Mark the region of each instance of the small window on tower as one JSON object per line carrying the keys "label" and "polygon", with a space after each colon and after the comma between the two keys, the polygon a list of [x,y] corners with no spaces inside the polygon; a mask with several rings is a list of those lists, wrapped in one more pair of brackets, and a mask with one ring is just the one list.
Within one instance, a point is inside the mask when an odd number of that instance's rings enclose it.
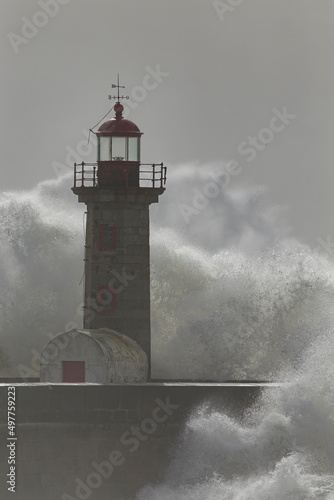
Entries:
{"label": "small window on tower", "polygon": [[107,251],[114,250],[116,246],[116,226],[113,224],[100,224],[99,229],[99,250],[102,251]]}
{"label": "small window on tower", "polygon": [[99,287],[98,292],[97,298],[98,306],[99,307],[98,312],[101,314],[112,314],[114,310],[115,304],[115,299],[114,301],[115,296],[113,288],[105,287]]}

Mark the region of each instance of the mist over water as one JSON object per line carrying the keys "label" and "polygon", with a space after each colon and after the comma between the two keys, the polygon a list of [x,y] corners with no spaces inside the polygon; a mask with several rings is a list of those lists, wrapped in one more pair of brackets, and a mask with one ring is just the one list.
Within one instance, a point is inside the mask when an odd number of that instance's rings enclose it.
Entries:
{"label": "mist over water", "polygon": [[189,500],[193,499],[230,500],[334,500],[334,382],[333,367],[334,347],[333,332],[328,330],[318,342],[305,352],[298,370],[281,373],[281,378],[284,382],[281,387],[265,389],[258,404],[243,415],[228,415],[221,410],[207,406],[199,407],[189,419],[182,435],[172,451],[172,460],[161,485],[148,485],[137,495],[136,500]]}
{"label": "mist over water", "polygon": [[[267,205],[264,187],[233,188],[233,178],[229,187],[207,201],[202,209],[193,210],[201,206],[198,201],[212,178],[209,174],[217,170],[218,166],[184,166],[169,174],[167,191],[161,198],[159,205],[152,207],[152,291],[153,373],[157,378],[172,377],[206,380],[276,380],[282,370],[297,367],[306,349],[333,324],[334,265],[326,255],[314,252],[291,237],[284,210]],[[186,212],[182,211],[185,205],[191,209]]]}
{"label": "mist over water", "polygon": [[[235,233],[227,231],[225,240],[220,232],[206,241],[206,249],[193,248],[188,239],[165,229],[155,233],[153,239],[159,250],[153,276],[153,303],[164,315],[154,315],[154,331],[164,331],[163,324],[169,323],[169,335],[160,335],[160,352],[165,354],[164,370],[181,373],[183,377],[212,378],[280,380],[282,387],[266,389],[257,405],[244,415],[231,415],[216,407],[204,405],[193,412],[173,450],[171,462],[161,485],[149,485],[138,494],[137,500],[310,500],[334,500],[334,393],[333,264],[325,255],[317,253],[290,238],[284,227],[277,230],[277,208],[261,214],[259,190],[227,194],[229,213],[238,220],[237,214],[244,213],[243,219],[235,225],[239,230]],[[220,219],[210,213],[216,229]],[[174,298],[168,291],[171,283],[176,294]],[[229,226],[222,220],[222,232]],[[170,309],[177,311],[171,317],[167,314]],[[184,352],[183,345],[188,345],[188,357]],[[206,227],[204,219],[197,224]]]}
{"label": "mist over water", "polygon": [[[168,372],[182,368],[182,375],[216,379],[221,378],[281,380],[281,387],[265,389],[258,404],[243,415],[227,414],[225,410],[205,404],[193,411],[178,442],[171,451],[172,459],[161,485],[147,485],[137,496],[136,500],[334,500],[334,392],[333,265],[329,258],[314,252],[290,238],[284,227],[276,231],[278,210],[260,213],[259,192],[246,190],[237,194],[228,194],[228,208],[238,230],[233,234],[222,216],[222,231],[206,239],[205,249],[195,248],[189,244],[190,238],[164,230],[155,233],[153,239],[159,250],[153,276],[153,306],[163,310],[164,316],[154,314],[155,330],[162,331],[165,323],[169,323],[169,334],[160,336],[160,352],[166,354],[163,368]],[[211,212],[206,214],[217,229],[220,220]],[[172,298],[169,288],[172,284],[176,296]],[[183,345],[188,345],[189,358],[184,352]],[[167,313],[170,309],[177,311],[171,318]],[[196,222],[207,228],[204,220]],[[223,200],[221,214],[225,213]]]}
{"label": "mist over water", "polygon": [[[170,467],[162,484],[147,486],[138,496],[138,500],[204,499],[218,500],[329,500],[334,498],[334,385],[332,363],[334,356],[333,315],[334,267],[330,258],[292,239],[283,210],[267,205],[265,191],[262,187],[236,188],[233,183],[214,197],[195,207],[194,196],[199,197],[217,165],[170,167],[167,188],[158,205],[151,205],[152,345],[153,377],[206,380],[280,380],[284,384],[279,388],[265,390],[257,406],[243,416],[226,414],[218,408],[203,405],[194,411],[173,451]],[[38,376],[38,352],[57,333],[82,324],[82,285],[85,205],[79,204],[71,191],[72,177],[40,183],[32,192],[2,193],[0,197],[0,293],[1,375]],[[184,217],[184,204],[192,210],[190,217]]]}
{"label": "mist over water", "polygon": [[[0,321],[2,366],[1,374],[9,373],[13,376],[38,376],[38,354],[51,336],[64,330],[67,323],[75,318],[78,305],[82,302],[82,292],[78,284],[81,280],[83,269],[83,251],[84,239],[82,221],[82,208],[74,204],[71,196],[69,178],[39,184],[32,192],[16,192],[2,193],[0,199],[0,304],[1,310]],[[32,373],[21,373],[19,368],[22,364]]]}
{"label": "mist over water", "polygon": [[[276,380],[282,369],[298,368],[305,351],[331,327],[333,313],[334,265],[325,254],[317,254],[291,237],[284,210],[267,204],[264,187],[235,188],[233,182],[210,198],[203,196],[207,184],[212,181],[211,173],[218,170],[219,165],[169,167],[167,188],[159,203],[151,206],[151,273],[153,377],[208,380]],[[17,376],[23,375],[16,370],[21,365],[32,370],[31,376],[38,375],[38,353],[50,338],[59,332],[82,325],[83,275],[85,205],[77,203],[77,198],[71,191],[72,179],[70,175],[39,184],[33,191],[2,193],[0,197],[0,281],[2,373],[9,372]]]}

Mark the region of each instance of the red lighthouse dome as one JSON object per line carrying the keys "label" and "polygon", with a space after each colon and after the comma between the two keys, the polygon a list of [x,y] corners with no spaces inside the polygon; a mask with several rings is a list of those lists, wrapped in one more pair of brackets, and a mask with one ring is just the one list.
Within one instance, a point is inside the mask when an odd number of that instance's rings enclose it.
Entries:
{"label": "red lighthouse dome", "polygon": [[114,107],[115,113],[115,118],[107,121],[102,124],[96,133],[97,136],[101,136],[112,135],[137,137],[143,134],[142,133],[136,124],[133,122],[124,118],[122,115],[124,108],[121,103],[116,103]]}
{"label": "red lighthouse dome", "polygon": [[98,171],[99,185],[130,186],[139,186],[140,145],[140,137],[142,133],[139,129],[136,124],[129,120],[123,118],[122,113],[124,109],[123,105],[118,102],[114,105],[115,118],[107,121],[101,125],[96,134],[98,138]]}

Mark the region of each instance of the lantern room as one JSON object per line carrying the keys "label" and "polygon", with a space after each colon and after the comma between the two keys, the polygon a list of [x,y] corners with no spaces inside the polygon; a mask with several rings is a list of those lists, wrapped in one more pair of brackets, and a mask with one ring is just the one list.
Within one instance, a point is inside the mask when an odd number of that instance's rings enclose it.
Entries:
{"label": "lantern room", "polygon": [[162,194],[166,180],[166,167],[161,163],[141,163],[141,147],[140,143],[142,133],[135,123],[123,117],[124,108],[119,99],[128,99],[129,96],[120,95],[119,90],[125,86],[119,85],[119,75],[117,85],[112,84],[112,88],[118,88],[117,96],[108,95],[109,99],[118,100],[108,113],[114,110],[115,118],[105,121],[96,132],[92,130],[103,120],[89,130],[97,136],[98,150],[96,163],[74,163],[74,182],[73,191],[80,196],[87,196],[83,193],[87,189],[101,190],[107,192],[122,193],[124,189],[131,188],[132,194],[139,188],[138,194],[144,188],[158,189],[157,194]]}
{"label": "lantern room", "polygon": [[131,121],[126,119],[121,115],[124,109],[122,104],[118,102],[114,105],[115,118],[102,124],[96,133],[98,140],[98,171],[97,169],[98,182],[100,186],[127,187],[135,187],[139,186],[140,146],[140,138],[142,134],[137,126]]}

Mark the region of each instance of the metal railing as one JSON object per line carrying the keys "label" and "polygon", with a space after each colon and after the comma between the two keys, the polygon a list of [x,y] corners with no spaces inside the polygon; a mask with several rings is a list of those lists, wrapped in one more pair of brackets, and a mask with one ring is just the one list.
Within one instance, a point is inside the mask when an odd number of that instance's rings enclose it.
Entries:
{"label": "metal railing", "polygon": [[[90,187],[94,188],[99,187],[118,187],[120,184],[113,184],[112,180],[111,182],[102,181],[102,175],[99,171],[98,167],[98,163],[82,163],[74,163],[74,187]],[[166,181],[167,167],[163,165],[163,163],[156,164],[140,163],[137,172],[137,176],[136,187],[157,188],[164,188]],[[125,162],[124,165],[120,164],[116,166],[111,167],[108,173],[113,173],[117,172],[121,177],[123,187],[132,187],[135,185],[130,181],[134,171],[134,165]]]}

